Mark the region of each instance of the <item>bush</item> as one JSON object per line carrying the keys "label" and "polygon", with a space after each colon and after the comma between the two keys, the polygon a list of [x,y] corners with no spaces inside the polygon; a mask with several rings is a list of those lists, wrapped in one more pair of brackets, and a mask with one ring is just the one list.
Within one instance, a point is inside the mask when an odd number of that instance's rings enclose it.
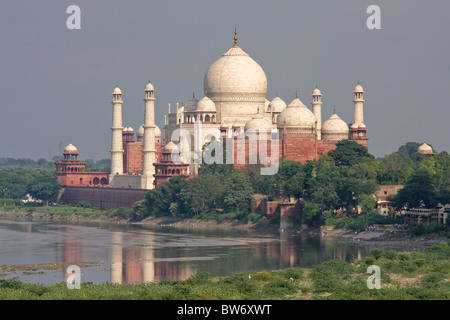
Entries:
{"label": "bush", "polygon": [[277,279],[266,284],[263,288],[263,292],[264,294],[280,296],[286,295],[295,292],[295,288],[289,281],[282,279]]}
{"label": "bush", "polygon": [[92,208],[91,204],[87,201],[79,201],[76,206],[78,207],[87,208]]}
{"label": "bush", "polygon": [[133,209],[129,208],[121,207],[117,209],[116,214],[118,216],[122,218],[131,218],[133,215]]}

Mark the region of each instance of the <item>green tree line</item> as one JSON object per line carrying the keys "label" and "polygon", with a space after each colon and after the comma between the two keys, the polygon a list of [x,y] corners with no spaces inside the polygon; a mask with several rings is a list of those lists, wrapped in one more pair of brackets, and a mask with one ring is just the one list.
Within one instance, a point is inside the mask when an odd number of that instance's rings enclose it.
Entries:
{"label": "green tree line", "polygon": [[296,161],[282,159],[278,172],[274,175],[260,175],[261,165],[250,165],[243,169],[236,169],[233,165],[221,164],[201,164],[198,176],[188,180],[182,176],[174,178],[150,191],[145,200],[138,202],[134,209],[135,215],[141,217],[152,215],[194,216],[205,213],[225,214],[232,212],[248,215],[254,194],[264,194],[270,200],[282,200],[291,197],[303,200],[303,210],[309,222],[322,224],[327,218],[334,219],[333,213],[335,208],[344,208],[349,215],[355,212],[358,206],[365,215],[374,215],[376,202],[375,193],[382,184],[405,185],[397,195],[391,199],[397,208],[420,206],[432,207],[439,203],[450,203],[450,155],[444,151],[433,156],[424,155],[417,152],[420,143],[409,142],[402,146],[397,151],[382,158],[377,159],[368,152],[366,148],[351,140],[343,140],[337,143],[337,148],[315,161],[308,161],[303,164]]}

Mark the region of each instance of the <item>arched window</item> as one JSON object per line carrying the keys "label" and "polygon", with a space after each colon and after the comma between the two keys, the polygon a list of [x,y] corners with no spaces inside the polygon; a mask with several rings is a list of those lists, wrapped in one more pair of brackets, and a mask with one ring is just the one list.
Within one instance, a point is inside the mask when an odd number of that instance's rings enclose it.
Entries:
{"label": "arched window", "polygon": [[205,118],[205,122],[210,122],[210,120],[211,120],[209,115],[206,115]]}
{"label": "arched window", "polygon": [[100,181],[98,177],[95,177],[93,180],[94,185],[98,185]]}

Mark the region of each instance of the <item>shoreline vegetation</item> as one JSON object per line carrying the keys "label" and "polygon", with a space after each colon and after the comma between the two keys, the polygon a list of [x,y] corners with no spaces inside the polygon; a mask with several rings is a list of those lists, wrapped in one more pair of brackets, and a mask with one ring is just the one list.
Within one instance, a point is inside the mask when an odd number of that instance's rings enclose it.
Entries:
{"label": "shoreline vegetation", "polygon": [[[108,283],[96,285],[91,283],[81,283],[79,290],[70,290],[64,282],[49,286],[24,283],[16,279],[0,279],[0,300],[448,300],[450,296],[450,272],[448,267],[450,260],[450,241],[428,247],[424,252],[415,252],[374,249],[364,259],[347,262],[340,260],[328,260],[316,266],[309,268],[292,267],[281,270],[251,272],[242,272],[231,276],[217,277],[207,272],[200,272],[185,280],[165,280],[158,283],[134,284],[118,284]],[[369,266],[378,265],[381,271],[379,282],[370,277]],[[372,286],[377,283],[381,286],[377,289]]]}
{"label": "shoreline vegetation", "polygon": [[[0,279],[0,300],[53,300],[58,299],[81,300],[114,300],[118,299],[157,300],[326,300],[332,299],[345,300],[355,299],[360,300],[448,300],[450,296],[450,243],[445,236],[434,234],[417,236],[404,231],[395,232],[391,229],[380,229],[357,233],[349,230],[327,227],[318,229],[307,229],[295,228],[285,231],[294,236],[306,233],[340,241],[371,247],[370,255],[350,263],[339,260],[328,260],[311,268],[289,268],[282,270],[266,270],[255,272],[238,273],[232,276],[216,277],[206,272],[200,272],[185,280],[165,280],[158,283],[136,284],[103,284],[81,283],[81,290],[69,290],[64,282],[49,286],[24,283],[17,279]],[[218,221],[214,219],[187,219],[164,217],[151,217],[137,221],[92,209],[59,206],[61,207],[41,207],[43,211],[16,209],[0,209],[0,219],[65,223],[91,223],[140,224],[156,227],[172,227],[187,230],[243,230],[269,233],[282,232],[272,225],[268,227],[262,220],[255,222],[232,220]],[[381,269],[381,289],[368,289],[367,284],[368,275],[367,268],[371,265],[378,265]],[[10,267],[28,269],[26,265]],[[9,266],[0,266],[4,272]],[[49,266],[55,268],[63,268],[63,266]]]}

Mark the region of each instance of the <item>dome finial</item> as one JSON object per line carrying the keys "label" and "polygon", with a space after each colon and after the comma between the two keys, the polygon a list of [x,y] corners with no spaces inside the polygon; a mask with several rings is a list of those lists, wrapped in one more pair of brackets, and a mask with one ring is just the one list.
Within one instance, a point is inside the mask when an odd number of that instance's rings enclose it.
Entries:
{"label": "dome finial", "polygon": [[336,113],[336,108],[334,106],[333,111],[335,115]]}
{"label": "dome finial", "polygon": [[237,46],[237,39],[238,41],[237,33],[237,28],[235,28],[235,30],[234,35],[235,33],[234,38],[234,46]]}
{"label": "dome finial", "polygon": [[296,98],[298,98],[298,91],[296,89]]}

